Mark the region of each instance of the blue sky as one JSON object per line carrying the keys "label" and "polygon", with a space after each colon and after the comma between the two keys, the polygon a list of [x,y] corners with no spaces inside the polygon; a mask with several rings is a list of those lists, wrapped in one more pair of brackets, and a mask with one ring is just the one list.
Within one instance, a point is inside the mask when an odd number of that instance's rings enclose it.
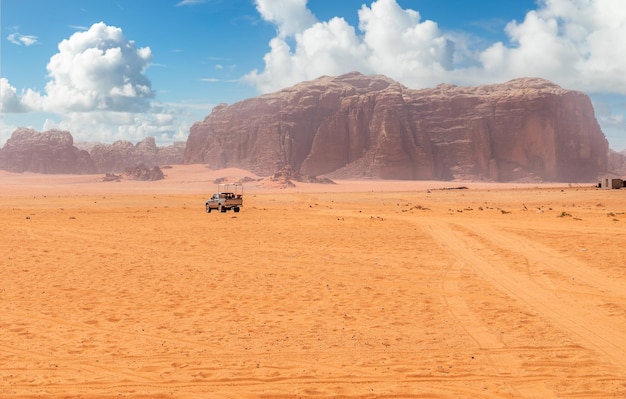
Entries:
{"label": "blue sky", "polygon": [[0,93],[2,100],[0,146],[8,139],[16,127],[28,127],[41,131],[54,128],[70,131],[76,140],[110,142],[123,139],[135,142],[152,135],[160,145],[186,140],[191,124],[204,118],[217,103],[231,103],[325,75],[335,75],[356,70],[369,74],[384,74],[412,88],[433,87],[440,83],[471,85],[495,83],[525,76],[544,77],[568,89],[583,91],[591,96],[599,122],[613,149],[626,150],[626,8],[621,0],[483,0],[474,2],[460,0],[113,0],[1,0],[1,46]]}

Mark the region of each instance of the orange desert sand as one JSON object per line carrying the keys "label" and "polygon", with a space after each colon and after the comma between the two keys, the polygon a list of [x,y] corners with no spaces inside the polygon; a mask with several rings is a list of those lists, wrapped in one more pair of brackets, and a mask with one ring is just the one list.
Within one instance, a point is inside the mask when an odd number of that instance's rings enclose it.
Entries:
{"label": "orange desert sand", "polygon": [[340,181],[335,185],[297,184],[296,188],[282,189],[256,181],[244,186],[244,206],[240,213],[204,213],[204,201],[215,189],[214,178],[256,177],[238,169],[213,171],[199,164],[164,169],[166,180],[102,182],[102,176],[37,175],[0,172],[0,232],[2,239],[0,298],[0,397],[7,398],[469,398],[625,398],[626,390],[626,190],[598,190],[591,184],[508,184],[445,182]]}

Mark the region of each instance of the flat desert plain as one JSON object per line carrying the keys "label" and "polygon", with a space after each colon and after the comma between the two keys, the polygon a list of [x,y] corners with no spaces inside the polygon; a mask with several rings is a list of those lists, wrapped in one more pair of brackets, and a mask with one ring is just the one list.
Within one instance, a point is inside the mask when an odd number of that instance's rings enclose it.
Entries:
{"label": "flat desert plain", "polygon": [[0,172],[1,281],[0,286],[0,398],[503,398],[626,398],[626,190],[599,190],[589,185],[498,185],[485,183],[340,181],[335,185],[298,184],[285,190],[256,180],[245,187],[242,212],[204,213],[204,201],[215,189],[214,178],[254,176],[242,170],[212,171],[197,165],[166,168],[167,179],[156,182],[101,182],[101,176],[49,176]]}

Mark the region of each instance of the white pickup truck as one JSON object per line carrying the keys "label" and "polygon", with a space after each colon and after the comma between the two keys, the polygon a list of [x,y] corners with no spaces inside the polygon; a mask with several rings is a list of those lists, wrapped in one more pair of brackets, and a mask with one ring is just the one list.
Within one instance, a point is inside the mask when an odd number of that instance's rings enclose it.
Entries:
{"label": "white pickup truck", "polygon": [[210,199],[205,202],[206,212],[209,213],[213,210],[217,210],[220,212],[226,212],[231,209],[235,212],[239,212],[240,208],[243,204],[243,187],[239,184],[218,184],[218,191]]}

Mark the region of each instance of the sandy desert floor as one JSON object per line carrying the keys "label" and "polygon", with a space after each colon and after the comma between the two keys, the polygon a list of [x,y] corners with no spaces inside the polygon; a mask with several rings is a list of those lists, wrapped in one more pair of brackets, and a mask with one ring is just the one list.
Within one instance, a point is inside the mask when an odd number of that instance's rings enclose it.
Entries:
{"label": "sandy desert floor", "polygon": [[211,171],[200,166],[175,166],[163,182],[99,182],[99,176],[48,176],[0,172],[0,273],[0,397],[5,398],[412,398],[625,398],[626,390],[626,190],[598,190],[589,185],[499,185],[440,182],[340,182],[334,186],[299,184],[296,188],[280,189],[255,183],[246,188],[244,209],[239,213],[204,213],[204,200],[214,190],[213,178],[251,175],[239,170]]}

